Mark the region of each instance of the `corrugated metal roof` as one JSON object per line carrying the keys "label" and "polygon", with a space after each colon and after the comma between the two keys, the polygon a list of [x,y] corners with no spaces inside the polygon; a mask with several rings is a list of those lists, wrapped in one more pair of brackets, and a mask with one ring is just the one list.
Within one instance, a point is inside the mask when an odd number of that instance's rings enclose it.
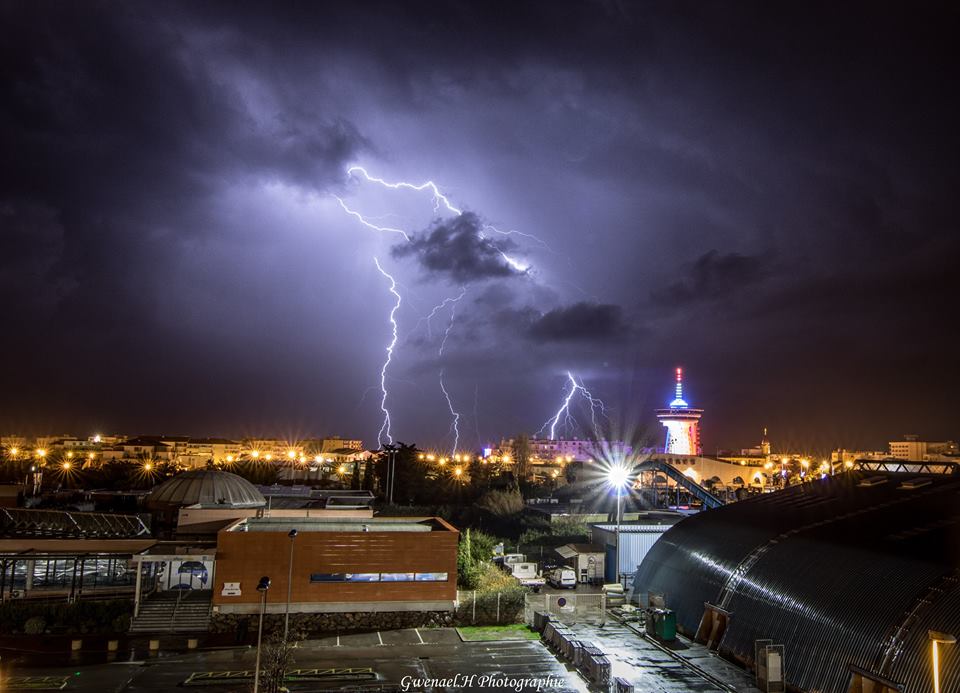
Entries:
{"label": "corrugated metal roof", "polygon": [[[956,577],[960,562],[960,478],[930,476],[931,484],[905,489],[900,482],[909,477],[872,471],[849,473],[753,498],[685,520],[670,530],[652,547],[637,573],[635,589],[664,593],[683,630],[695,634],[707,601],[733,613],[719,647],[746,663],[752,660],[754,639],[769,638],[786,646],[787,681],[801,689],[846,692],[849,676],[847,665],[851,663],[908,685],[907,691],[933,690],[927,629],[960,634],[960,582]],[[960,647],[941,648],[942,690],[960,690]],[[863,486],[863,478],[884,476],[884,483]]]}

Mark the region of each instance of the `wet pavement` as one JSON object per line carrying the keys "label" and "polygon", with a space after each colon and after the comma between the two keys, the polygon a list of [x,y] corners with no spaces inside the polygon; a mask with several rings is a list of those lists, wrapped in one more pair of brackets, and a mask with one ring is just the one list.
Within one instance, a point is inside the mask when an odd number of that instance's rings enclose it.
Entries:
{"label": "wet pavement", "polygon": [[[382,686],[382,690],[402,690],[405,683],[411,691],[436,691],[464,688],[471,690],[514,690],[510,685],[481,685],[483,676],[534,682],[538,679],[550,679],[551,684],[542,688],[553,693],[582,693],[589,690],[582,678],[559,660],[538,641],[462,642],[454,629],[409,629],[344,635],[307,641],[295,650],[295,667],[329,669],[335,668],[372,669],[376,680],[350,682],[343,685]],[[175,690],[195,673],[253,670],[255,659],[255,648],[224,648],[98,665],[66,667],[4,667],[3,676],[45,676],[66,677],[65,691],[89,691],[99,693],[143,693]],[[217,693],[249,692],[252,682],[247,678],[202,687]],[[341,685],[306,681],[288,684],[291,691],[339,690]],[[417,682],[434,679],[452,679],[459,676],[454,686],[431,685]]]}
{"label": "wet pavement", "polygon": [[[571,625],[571,629],[579,639],[589,641],[606,653],[611,663],[612,678],[621,677],[634,684],[636,693],[731,693],[760,693],[749,674],[738,667],[708,651],[704,646],[679,638],[671,649],[672,656],[625,625],[609,619],[604,625],[582,624]],[[705,673],[705,677],[689,665],[693,665]],[[722,683],[717,685],[710,678]]]}
{"label": "wet pavement", "polygon": [[[288,683],[291,691],[341,690],[345,686],[357,686],[353,690],[394,690],[427,691],[458,690],[514,690],[516,685],[482,685],[482,676],[527,682],[526,691],[536,690],[534,681],[551,679],[541,690],[559,693],[594,691],[581,676],[538,641],[463,642],[454,628],[426,628],[337,635],[306,641],[294,650],[295,667],[303,669],[346,669],[369,671],[357,680],[321,683],[315,680]],[[578,639],[590,641],[608,655],[614,677],[622,677],[634,685],[636,693],[758,693],[748,673],[708,651],[703,646],[681,639],[667,652],[622,623],[610,619],[603,625],[581,623],[570,626]],[[126,652],[110,663],[62,665],[51,660],[36,666],[12,663],[7,656],[0,664],[5,690],[17,690],[9,685],[11,676],[50,676],[67,683],[60,690],[102,693],[149,693],[179,689],[193,675],[202,678],[210,672],[253,672],[255,657],[254,647],[221,647],[186,652],[163,652],[150,656],[142,652]],[[251,678],[226,678],[237,674],[222,674],[225,680],[202,688],[217,693],[251,691]],[[429,680],[456,678],[454,685],[430,685]]]}

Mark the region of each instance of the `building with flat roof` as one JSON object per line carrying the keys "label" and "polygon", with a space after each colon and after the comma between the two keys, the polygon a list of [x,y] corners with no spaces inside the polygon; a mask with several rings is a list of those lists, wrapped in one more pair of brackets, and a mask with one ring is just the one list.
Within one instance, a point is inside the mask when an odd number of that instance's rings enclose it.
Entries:
{"label": "building with flat roof", "polygon": [[[345,612],[453,611],[456,599],[458,530],[439,518],[353,518],[246,518],[217,533],[216,578],[213,597],[214,613],[245,614],[258,612],[261,598],[255,587],[263,576],[270,577],[272,585],[267,595],[266,610],[270,613],[285,612],[290,584],[290,613]],[[291,540],[288,533],[296,528],[296,537]],[[288,581],[292,557],[292,583]]]}

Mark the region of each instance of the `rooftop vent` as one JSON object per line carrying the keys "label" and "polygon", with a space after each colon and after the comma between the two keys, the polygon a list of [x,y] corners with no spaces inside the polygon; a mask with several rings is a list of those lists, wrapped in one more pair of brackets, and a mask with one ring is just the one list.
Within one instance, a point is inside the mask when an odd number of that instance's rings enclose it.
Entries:
{"label": "rooftop vent", "polygon": [[866,488],[878,486],[886,483],[888,479],[882,476],[876,476],[872,477],[869,477],[862,480],[858,483],[858,486]]}

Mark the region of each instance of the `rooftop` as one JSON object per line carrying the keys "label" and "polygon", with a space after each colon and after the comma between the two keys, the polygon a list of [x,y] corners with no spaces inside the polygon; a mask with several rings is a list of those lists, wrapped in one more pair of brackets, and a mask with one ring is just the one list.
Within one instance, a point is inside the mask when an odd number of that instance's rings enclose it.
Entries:
{"label": "rooftop", "polygon": [[239,521],[223,531],[240,532],[288,532],[292,529],[302,532],[412,532],[457,531],[440,518],[426,517],[409,517],[343,518],[263,517],[265,518],[249,518]]}

